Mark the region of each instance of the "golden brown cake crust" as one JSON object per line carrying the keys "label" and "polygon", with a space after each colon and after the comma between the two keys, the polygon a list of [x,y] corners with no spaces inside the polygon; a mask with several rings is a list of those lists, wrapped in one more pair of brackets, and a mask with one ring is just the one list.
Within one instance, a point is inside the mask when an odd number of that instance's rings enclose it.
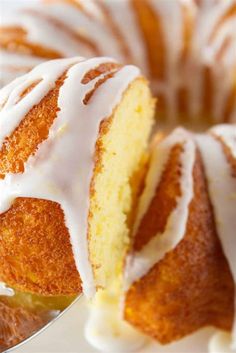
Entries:
{"label": "golden brown cake crust", "polygon": [[34,56],[43,58],[48,59],[54,59],[63,57],[58,52],[49,48],[46,48],[36,43],[32,43],[27,40],[27,33],[23,28],[19,27],[2,27],[0,30],[0,48],[16,53],[29,54]]}
{"label": "golden brown cake crust", "polygon": [[18,198],[7,212],[1,215],[0,220],[0,255],[2,260],[0,271],[1,280],[20,290],[33,292],[45,295],[55,295],[60,294],[67,295],[81,293],[81,283],[79,275],[76,269],[72,252],[68,231],[65,225],[63,212],[58,204],[49,201],[27,198]]}
{"label": "golden brown cake crust", "polygon": [[[28,31],[20,26],[7,26],[5,27],[0,27],[0,48],[17,53],[25,54],[29,54],[36,57],[48,59],[56,59],[64,57],[64,55],[56,50],[54,50],[47,46],[28,40]],[[60,36],[61,32],[66,35],[71,39],[78,45],[81,44],[85,46],[93,52],[94,56],[98,56],[102,54],[94,41],[93,41],[67,26],[65,23],[47,14],[41,13],[40,11],[33,9],[26,9],[24,13],[36,18],[40,19],[45,20],[53,25],[58,32],[57,35]]]}
{"label": "golden brown cake crust", "polygon": [[[3,260],[0,269],[0,279],[19,290],[46,295],[72,295],[82,292],[80,277],[76,268],[71,246],[69,232],[65,225],[64,215],[60,206],[52,201],[21,197],[16,199],[9,210],[0,215],[0,256]],[[36,151],[40,143],[47,139],[50,127],[59,112],[57,103],[59,91],[66,77],[66,72],[56,81],[55,85],[41,101],[31,109],[15,130],[4,142],[0,151],[0,178],[4,179],[6,173],[24,173],[24,164]],[[103,74],[103,77],[89,94],[83,104],[90,104],[95,90],[121,68],[120,64],[105,62],[88,71],[77,85],[85,84]],[[103,147],[101,143],[101,136],[106,135],[113,117],[108,117],[101,122],[97,141],[94,152],[94,175],[91,182],[90,195],[93,196],[93,181],[96,174],[101,172],[101,160],[103,152]],[[39,80],[29,86],[22,94],[20,99],[31,92],[39,82]]]}
{"label": "golden brown cake crust", "polygon": [[[63,212],[58,204],[50,201],[27,198],[18,198],[7,212],[0,215],[0,256],[3,260],[0,267],[0,278],[15,288],[24,291],[36,292],[45,295],[61,294],[65,295],[81,293],[81,281],[74,262],[68,231],[65,225]],[[4,178],[5,173],[22,173],[24,169],[24,163],[36,150],[39,144],[48,137],[49,129],[55,118],[58,110],[57,101],[59,90],[67,74],[63,74],[56,83],[54,88],[43,98],[39,104],[33,107],[10,137],[6,139],[0,152],[0,177]],[[33,89],[33,84],[23,94],[21,99]]]}
{"label": "golden brown cake crust", "polygon": [[[68,231],[65,225],[64,215],[59,205],[51,201],[28,198],[18,198],[7,212],[0,215],[0,257],[5,261],[1,261],[0,274],[1,279],[19,290],[40,293],[44,295],[54,295],[61,294],[65,295],[81,293],[81,281],[74,262]],[[57,101],[60,88],[67,74],[65,72],[57,81],[54,88],[28,113],[14,132],[5,141],[0,152],[0,177],[4,179],[5,173],[22,173],[24,169],[24,163],[36,150],[39,144],[48,137],[49,129],[53,122],[58,111]],[[105,72],[115,68],[110,64],[104,64],[87,73],[82,82],[86,82]],[[32,85],[22,94],[21,99],[32,90],[37,83]],[[103,151],[97,151],[95,163],[99,163],[99,154]]]}
{"label": "golden brown cake crust", "polygon": [[175,145],[170,154],[168,166],[165,170],[163,174],[162,179],[156,190],[156,192],[147,212],[144,216],[142,220],[135,236],[134,243],[134,251],[138,251],[145,245],[149,242],[149,240],[159,232],[163,232],[165,228],[168,217],[171,212],[175,208],[177,203],[176,199],[180,194],[179,178],[180,172],[179,157],[182,150],[182,145]]}
{"label": "golden brown cake crust", "polygon": [[[0,151],[0,174],[3,178],[6,173],[18,173],[24,171],[24,162],[37,150],[38,145],[48,137],[49,129],[56,117],[58,110],[57,105],[57,101],[59,90],[63,83],[65,78],[65,74],[60,78],[58,79],[54,87],[41,101],[41,102],[32,108],[12,134],[7,138],[6,138]],[[31,85],[28,89],[25,90],[21,96],[21,99],[33,89],[35,85]]]}
{"label": "golden brown cake crust", "polygon": [[[233,316],[234,283],[227,262],[224,256],[217,235],[212,210],[210,203],[201,159],[198,152],[193,170],[194,188],[194,197],[190,205],[188,222],[184,238],[173,251],[169,252],[162,260],[151,269],[147,275],[133,285],[127,293],[125,309],[125,318],[132,324],[161,343],[165,344],[181,338],[204,326],[213,325],[219,328],[230,330],[232,326]],[[159,194],[159,199],[151,205],[154,209],[148,212],[168,214],[172,208],[171,203],[176,199],[178,182],[173,182],[173,179],[179,180],[179,168],[173,163],[174,155],[172,154],[161,182],[160,187],[163,194]],[[138,248],[148,240],[149,232],[142,231],[142,240],[136,240],[134,247]],[[157,223],[161,224],[162,220],[157,218]]]}

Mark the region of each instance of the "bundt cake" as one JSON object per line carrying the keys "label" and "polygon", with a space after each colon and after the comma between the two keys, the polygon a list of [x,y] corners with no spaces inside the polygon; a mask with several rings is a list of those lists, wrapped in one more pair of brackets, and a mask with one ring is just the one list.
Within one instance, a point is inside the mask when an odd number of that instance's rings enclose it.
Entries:
{"label": "bundt cake", "polygon": [[[236,121],[236,0],[141,0],[114,1],[106,0],[42,0],[37,6],[23,9],[0,20],[0,44],[1,84],[10,83],[0,91],[0,263],[0,279],[19,293],[13,298],[24,302],[28,295],[37,294],[38,303],[48,302],[47,296],[52,296],[49,308],[56,308],[62,296],[70,299],[83,291],[89,298],[94,295],[91,319],[86,329],[87,339],[101,349],[108,349],[103,337],[111,347],[135,349],[149,336],[164,344],[172,342],[208,325],[230,332],[230,339],[236,347],[235,299],[236,264],[234,258],[234,230],[236,226],[236,128],[232,125],[218,125],[204,133],[191,132],[183,128],[167,131],[178,124],[190,127],[192,131],[203,130],[209,125]],[[153,94],[159,99],[157,113],[160,129],[150,147],[148,139],[153,125],[154,101],[147,83],[136,67],[127,64],[137,64],[150,80]],[[0,313],[18,318],[19,312],[9,298],[0,301]],[[38,324],[38,315],[30,312],[27,304],[22,317]],[[112,55],[116,60],[107,57],[93,58],[100,55]]]}
{"label": "bundt cake", "polygon": [[133,325],[162,343],[169,343],[205,326],[213,326],[225,330],[231,330],[234,322],[234,314],[235,258],[234,253],[236,218],[236,200],[235,196],[236,186],[236,154],[236,127],[228,125],[218,125],[207,133],[198,135],[179,128],[157,142],[154,146],[143,192],[140,198],[134,230],[133,248],[127,259],[126,272],[126,281],[125,318]]}
{"label": "bundt cake", "polygon": [[179,123],[200,129],[213,123],[228,122],[236,122],[236,76],[235,71],[236,49],[236,32],[235,28],[236,14],[236,0],[201,1],[187,0],[137,0],[117,1],[103,0],[93,1],[71,0],[44,0],[37,6],[20,10],[16,13],[3,17],[0,29],[0,48],[4,53],[3,62],[7,54],[7,63],[2,66],[3,81],[10,80],[12,76],[22,72],[35,64],[35,61],[80,55],[86,57],[91,57],[99,55],[110,55],[123,63],[131,63],[139,66],[151,82],[153,91],[159,98],[158,110],[159,122],[162,116],[166,125],[172,127]]}
{"label": "bundt cake", "polygon": [[[124,346],[132,350],[145,342],[145,338],[136,332],[140,332],[164,344],[171,343],[206,326],[212,326],[225,331],[232,332],[231,340],[235,346],[235,311],[234,306],[235,294],[236,268],[234,251],[235,247],[236,205],[236,125],[218,125],[206,133],[196,134],[179,127],[167,135],[158,133],[154,138],[149,164],[142,192],[139,199],[131,236],[132,244],[125,262],[123,287],[98,292],[85,331],[88,341],[102,351],[109,352],[112,347],[119,347],[121,352]],[[119,297],[122,297],[123,318],[139,331],[132,331],[119,316],[120,306]]]}
{"label": "bundt cake", "polygon": [[[71,295],[80,293],[82,289],[89,296],[93,295],[95,287],[105,287],[112,277],[121,272],[125,253],[129,244],[128,225],[132,217],[132,210],[139,188],[140,170],[145,163],[148,139],[153,122],[154,104],[147,82],[141,75],[139,70],[133,66],[122,66],[112,59],[104,57],[87,59],[77,58],[53,60],[39,65],[29,73],[15,80],[1,90],[0,95],[0,237],[0,280],[18,290],[46,295]],[[106,255],[112,250],[112,258]]]}
{"label": "bundt cake", "polygon": [[37,65],[44,61],[43,60],[43,59],[36,57],[28,55],[21,55],[17,53],[12,53],[5,50],[0,50],[0,87],[2,87],[6,85],[12,81],[19,76],[22,75],[31,70]]}

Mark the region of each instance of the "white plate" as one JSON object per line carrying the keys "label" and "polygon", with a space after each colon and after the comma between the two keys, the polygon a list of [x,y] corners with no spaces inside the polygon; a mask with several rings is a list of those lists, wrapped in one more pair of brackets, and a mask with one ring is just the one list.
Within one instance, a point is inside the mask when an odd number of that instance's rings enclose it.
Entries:
{"label": "white plate", "polygon": [[[44,331],[17,349],[12,350],[15,353],[97,353],[98,351],[91,347],[86,341],[84,337],[84,324],[86,321],[88,313],[84,298],[79,299],[69,310]],[[163,346],[154,343],[146,346],[140,351],[135,353],[207,353],[208,349],[208,342],[214,330],[209,328],[200,331],[174,344]]]}

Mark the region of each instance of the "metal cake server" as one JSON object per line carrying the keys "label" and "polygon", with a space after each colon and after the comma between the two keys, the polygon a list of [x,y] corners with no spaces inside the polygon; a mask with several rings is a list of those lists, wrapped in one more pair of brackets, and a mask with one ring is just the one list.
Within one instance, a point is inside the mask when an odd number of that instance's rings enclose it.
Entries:
{"label": "metal cake server", "polygon": [[[54,314],[48,317],[48,320],[46,320],[43,326],[41,325],[37,328],[35,328],[33,332],[29,329],[28,333],[26,332],[23,339],[16,344],[10,345],[6,348],[5,349],[1,349],[0,352],[8,353],[9,352],[17,352],[18,348],[22,347],[23,346],[25,351],[26,349],[27,351],[27,345],[34,339],[45,331],[66,313],[70,311],[71,310],[75,310],[75,307],[79,300],[81,299],[82,295],[81,295],[76,298],[75,298],[73,302],[67,306],[64,310],[60,311],[57,310]],[[76,309],[76,314],[78,313],[78,316],[79,315],[78,311]]]}

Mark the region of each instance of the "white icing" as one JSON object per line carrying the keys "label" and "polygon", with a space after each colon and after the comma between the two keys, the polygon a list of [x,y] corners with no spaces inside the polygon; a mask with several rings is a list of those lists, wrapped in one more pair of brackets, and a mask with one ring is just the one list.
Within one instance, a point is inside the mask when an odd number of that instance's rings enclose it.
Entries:
{"label": "white icing", "polygon": [[[107,55],[107,53],[111,53],[114,58],[121,62],[126,61],[123,55],[118,41],[114,39],[114,35],[111,31],[109,27],[105,22],[104,18],[100,21],[91,17],[85,12],[80,11],[76,10],[71,6],[67,4],[59,3],[55,3],[51,2],[53,3],[48,3],[48,5],[43,7],[41,11],[61,21],[74,31],[84,36],[90,40],[98,49],[101,55]],[[83,46],[81,46],[79,51],[76,51],[81,55],[88,57],[88,53],[83,50]],[[89,56],[93,56],[97,54],[94,51],[89,53]]]}
{"label": "white icing", "polygon": [[[196,29],[194,33],[194,40],[195,50],[202,50],[207,45],[214,29],[215,29],[216,25],[222,17],[223,14],[225,13],[232,3],[232,1],[221,1],[216,5],[212,2],[206,1],[204,5],[200,7],[199,12],[197,18]],[[210,52],[205,52],[204,55],[208,55],[206,54]]]}
{"label": "white icing", "polygon": [[86,57],[93,56],[93,52],[88,46],[77,39],[69,32],[59,24],[55,23],[55,17],[51,16],[45,16],[44,7],[36,6],[28,10],[22,10],[15,14],[12,14],[3,21],[3,25],[19,26],[27,31],[27,38],[30,43],[35,43],[42,46],[47,49],[53,50],[63,57],[69,57],[77,55],[81,53]]}
{"label": "white icing", "polygon": [[1,49],[0,52],[0,66],[10,64],[14,67],[23,66],[32,68],[37,65],[43,62],[44,60],[41,58],[29,55],[20,54],[6,51]]}
{"label": "white icing", "polygon": [[146,74],[148,73],[147,64],[147,55],[144,42],[142,38],[139,24],[136,17],[135,18],[135,13],[132,7],[132,3],[129,1],[125,1],[115,0],[111,1],[109,0],[105,0],[106,7],[108,8],[113,20],[118,27],[122,34],[123,38],[127,44],[132,56],[132,61],[136,63],[137,66],[142,68],[142,72]]}
{"label": "white icing", "polygon": [[[193,169],[195,158],[195,144],[189,134],[182,129],[177,129],[165,139],[157,144],[148,173],[146,181],[146,186],[143,194],[140,200],[137,218],[139,223],[153,197],[154,192],[159,183],[161,176],[171,150],[177,143],[183,145],[183,151],[181,154],[181,172],[180,185],[181,195],[177,200],[177,206],[169,215],[165,229],[162,234],[156,234],[140,251],[135,252],[128,256],[125,272],[125,287],[128,288],[136,281],[142,277],[171,250],[175,248],[185,235],[187,222],[189,211],[189,205],[193,197]],[[138,229],[138,223],[134,228]],[[160,156],[160,161],[157,161]]]}
{"label": "white icing", "polygon": [[236,129],[233,127],[232,129],[232,125],[224,124],[220,124],[222,125],[217,125],[213,128],[211,130],[212,133],[217,136],[223,139],[225,144],[230,150],[234,158],[236,158]]}
{"label": "white icing", "polygon": [[210,353],[234,353],[235,351],[231,346],[231,335],[228,333],[223,331],[219,331],[213,335],[209,342],[208,351]]}
{"label": "white icing", "polygon": [[14,53],[12,52],[8,52],[4,50],[0,50],[0,87],[4,86],[19,76],[24,74],[29,71],[35,66],[41,63],[43,60],[40,58],[28,55]]}
{"label": "white icing", "polygon": [[2,282],[0,282],[0,296],[14,296],[15,293],[14,290],[6,286],[6,284]]}
{"label": "white icing", "polygon": [[214,86],[215,90],[213,106],[213,114],[215,117],[216,121],[220,122],[229,96],[234,85],[234,78],[232,72],[234,69],[236,58],[236,16],[232,20],[228,20],[224,25],[220,27],[217,36],[215,40],[211,45],[212,55],[217,55],[220,51],[223,44],[227,39],[231,40],[230,44],[220,59],[220,64],[215,57],[216,65],[213,65],[214,79]]}
{"label": "white icing", "polygon": [[[216,122],[221,120],[233,82],[232,68],[236,59],[236,25],[235,16],[221,23],[214,38],[212,35],[216,25],[233,3],[233,0],[213,2],[205,0],[196,13],[193,1],[160,1],[150,0],[152,7],[161,17],[165,45],[167,52],[167,63],[166,79],[154,83],[158,93],[164,94],[167,99],[169,120],[174,121],[178,118],[177,94],[179,88],[187,87],[190,94],[189,103],[189,114],[193,120],[203,109],[203,67],[212,69],[213,91],[213,100],[212,113]],[[63,141],[69,140],[70,123],[74,121],[72,113],[69,120],[65,119],[66,111],[75,111],[79,99],[66,91],[67,86],[76,91],[76,85],[73,76],[80,77],[75,68],[71,68],[70,75],[61,90],[59,102],[62,106],[57,118],[50,131],[49,138],[40,147],[35,156],[26,162],[24,175],[8,175],[0,184],[0,207],[2,212],[8,208],[15,197],[24,196],[49,199],[60,203],[64,211],[71,238],[76,264],[82,278],[85,292],[92,294],[94,287],[92,272],[89,264],[86,237],[86,225],[88,206],[89,183],[93,168],[92,153],[97,134],[97,127],[101,119],[108,115],[97,115],[96,108],[79,107],[82,116],[86,113],[86,121],[93,121],[91,135],[87,132],[88,125],[84,126],[81,121],[74,130],[73,136],[90,136],[88,143],[90,150],[86,152],[81,140],[76,145],[83,153],[82,158],[73,154],[73,161],[68,161],[68,156],[72,149],[72,140],[68,145],[68,150],[61,153],[62,143],[58,142],[62,136]],[[232,235],[233,210],[235,206],[235,181],[231,174],[220,144],[211,137],[198,136],[197,140],[203,156],[209,180],[209,187],[216,217],[220,219],[217,226],[225,253],[228,259],[235,278],[235,261],[233,257]],[[171,215],[164,233],[156,236],[138,253],[128,260],[128,285],[143,275],[170,250],[174,248],[183,237],[187,219],[188,206],[191,200],[192,190],[190,175],[195,153],[194,144],[182,138],[184,149],[182,157],[183,176],[180,187],[184,187],[183,198],[178,200],[178,206]],[[42,14],[47,14],[61,22],[74,31],[83,35],[96,44],[102,54],[111,54],[121,61],[125,61],[120,45],[108,25],[100,6],[93,0],[79,0],[87,13],[65,4],[50,4],[36,9]],[[35,70],[26,83],[25,78],[20,78],[0,93],[0,102],[8,101],[0,114],[0,146],[4,140],[18,125],[23,117],[33,105],[38,103],[53,85],[63,70],[63,65],[56,68],[50,68],[50,73],[46,70],[42,78]],[[78,53],[85,56],[94,56],[94,51],[46,18],[29,12],[21,12],[9,21],[1,18],[3,24],[20,25],[28,31],[28,40],[59,52],[63,56],[67,57]],[[115,23],[125,38],[135,62],[146,70],[148,65],[144,47],[130,2],[110,2],[106,3],[113,15]],[[135,228],[136,230],[153,196],[168,158],[170,149],[166,146],[160,145],[153,155],[153,163],[148,174],[146,187],[140,205]],[[195,19],[193,36],[189,50],[186,67],[177,67],[181,52],[183,29],[183,13],[180,9],[183,3]],[[35,60],[28,56],[19,56],[5,53],[0,59],[1,68],[5,70],[0,79],[4,82],[11,80],[16,72],[12,74],[11,65],[18,68],[36,64]],[[217,127],[212,132],[223,138],[235,158],[235,132],[223,127]],[[122,91],[137,73],[131,69],[129,80],[122,69],[115,77],[119,81],[120,89],[114,101],[118,102]],[[29,95],[16,104],[21,92],[38,78],[43,79]],[[219,61],[217,56],[222,45],[227,38],[231,38],[231,43]],[[100,113],[110,114],[114,106],[107,106],[107,102],[114,102],[106,99],[106,109],[98,104]],[[114,98],[115,90],[111,93],[110,80],[101,87]],[[81,96],[95,84],[95,80],[81,89]],[[44,154],[52,143],[52,148],[48,161],[44,161]],[[66,173],[73,172],[73,185],[67,180]],[[236,103],[229,120],[236,121]],[[79,166],[85,164],[85,170],[76,170],[77,161]],[[178,230],[173,236],[169,223]],[[78,195],[80,190],[79,200],[74,200],[72,193]],[[184,217],[177,217],[182,207]],[[8,57],[10,66],[2,65],[2,59],[7,65]],[[77,212],[83,203],[83,213]],[[93,101],[100,95],[96,92]],[[77,102],[72,110],[72,101]],[[65,186],[69,191],[65,197]],[[78,240],[79,231],[75,229],[80,229],[81,236]],[[211,156],[207,164],[207,155]],[[159,161],[155,167],[155,158]],[[160,152],[165,147],[165,153]],[[61,172],[61,165],[65,166]]]}
{"label": "white icing", "polygon": [[[4,105],[0,113],[1,114],[0,125],[0,149],[5,138],[11,134],[16,128],[24,117],[34,105],[39,103],[42,99],[54,86],[56,81],[68,68],[72,64],[79,61],[78,57],[73,59],[52,61],[49,63],[44,63],[34,68],[30,73],[18,78],[0,91],[0,105],[4,103]],[[18,102],[22,93],[32,84],[33,84],[39,80],[41,80],[37,86],[33,88],[30,94],[26,96]]]}
{"label": "white icing", "polygon": [[109,353],[112,352],[120,352],[118,353],[133,352],[138,350],[147,342],[147,338],[122,319],[122,315],[116,298],[113,298],[106,293],[106,297],[99,297],[99,292],[96,296],[95,300],[90,309],[90,315],[85,327],[85,336],[88,342],[94,347],[100,351]]}
{"label": "white icing", "polygon": [[[174,122],[177,118],[177,113],[178,109],[177,104],[177,92],[180,86],[180,82],[181,76],[180,69],[178,65],[180,59],[180,55],[183,48],[183,31],[184,27],[183,16],[183,10],[182,5],[180,1],[175,1],[169,0],[161,1],[151,0],[151,3],[156,12],[159,16],[162,26],[162,30],[164,37],[165,51],[166,55],[166,59],[165,64],[166,64],[165,79],[164,77],[165,82],[163,87],[163,82],[158,82],[155,86],[157,90],[157,96],[159,92],[164,94],[166,98],[167,102],[167,117],[170,121]],[[173,41],[173,32],[175,37]]]}
{"label": "white icing", "polygon": [[[221,22],[225,15],[234,3],[234,0],[220,1],[202,1],[201,5],[196,7],[193,0],[164,1],[150,0],[150,5],[156,15],[160,15],[160,19],[165,48],[166,62],[166,70],[164,79],[155,80],[150,76],[153,88],[157,95],[164,95],[167,103],[166,111],[167,119],[173,124],[178,120],[179,106],[179,89],[186,89],[189,95],[188,102],[188,114],[189,120],[195,121],[203,111],[204,93],[204,73],[206,68],[211,69],[212,91],[212,107],[209,113],[214,119],[215,123],[221,122],[234,82],[233,72],[236,58],[236,18],[235,14]],[[33,8],[35,12],[20,11],[17,15],[1,18],[2,25],[19,25],[27,31],[27,37],[29,41],[54,50],[64,57],[79,55],[90,57],[98,55],[111,55],[119,61],[127,63],[128,59],[122,49],[122,43],[128,45],[131,55],[132,62],[141,67],[144,73],[149,73],[148,56],[145,41],[142,37],[142,30],[137,20],[135,10],[131,1],[105,0],[96,1],[92,0],[76,0],[83,10],[70,4],[50,2]],[[193,26],[193,32],[187,55],[184,62],[181,57],[183,46],[183,35],[188,26]],[[112,21],[117,27],[122,36],[116,36],[112,28],[102,5],[108,8]],[[227,40],[231,41],[219,60],[218,55]],[[79,34],[90,42],[86,43],[75,35]],[[236,106],[229,119],[235,119]],[[5,80],[12,79],[11,73],[5,75]],[[65,25],[66,30],[60,25]]]}
{"label": "white icing", "polygon": [[[38,148],[34,156],[31,156],[25,164],[25,170],[23,174],[7,174],[4,180],[0,180],[0,212],[4,212],[9,208],[16,197],[30,197],[50,200],[59,203],[64,211],[66,224],[69,232],[76,265],[82,281],[84,293],[88,296],[92,296],[95,290],[91,265],[89,261],[87,238],[87,220],[89,204],[89,188],[94,166],[93,159],[94,149],[98,134],[100,122],[104,119],[112,115],[113,110],[120,101],[123,93],[131,82],[139,75],[139,70],[132,66],[126,66],[105,82],[97,89],[92,98],[92,102],[86,105],[83,104],[83,100],[87,93],[91,91],[102,76],[98,77],[86,84],[81,84],[81,80],[88,71],[102,63],[113,62],[111,58],[98,58],[82,61],[78,58],[58,60],[42,64],[30,73],[15,81],[0,92],[1,98],[9,97],[0,115],[1,142],[15,129],[28,111],[54,86],[55,81],[67,67],[74,63],[67,73],[67,77],[59,92],[58,103],[59,111],[55,120],[49,131],[49,137]],[[23,90],[36,79],[42,77],[42,82],[17,104],[17,99]]]}
{"label": "white icing", "polygon": [[[223,250],[228,261],[235,282],[236,284],[236,264],[235,249],[236,241],[235,237],[236,221],[235,213],[236,205],[236,179],[233,175],[231,166],[227,160],[221,144],[216,138],[210,135],[197,135],[196,140],[199,148],[201,152],[206,173],[208,184],[210,197],[213,207],[216,222],[217,232],[221,242]],[[233,345],[236,349],[236,321],[235,321],[232,335]],[[224,134],[225,126],[222,130],[224,137],[224,141],[228,141],[227,144],[230,147],[232,143],[231,136],[228,140],[228,135]],[[230,127],[234,132],[235,137],[236,130],[233,126]],[[220,127],[217,127],[216,131],[219,135]]]}
{"label": "white icing", "polygon": [[[232,72],[236,54],[235,47],[236,43],[235,18],[225,20],[216,30],[216,25],[220,22],[224,15],[233,3],[233,0],[227,1],[220,1],[216,4],[213,2],[205,1],[197,13],[191,46],[191,50],[189,54],[188,61],[189,79],[187,83],[188,90],[190,94],[189,101],[189,112],[193,120],[194,116],[197,118],[203,109],[204,93],[203,87],[204,81],[204,68],[210,69],[212,74],[212,91],[213,96],[212,109],[211,113],[217,123],[222,121],[222,117],[227,101],[228,95],[233,84],[233,77]],[[222,59],[219,62],[217,55],[225,40],[229,36],[233,37],[228,49]]]}
{"label": "white icing", "polygon": [[93,17],[94,17],[98,19],[102,20],[104,19],[104,15],[100,7],[98,2],[95,1],[97,0],[74,0],[80,5],[81,5],[86,12]]}

